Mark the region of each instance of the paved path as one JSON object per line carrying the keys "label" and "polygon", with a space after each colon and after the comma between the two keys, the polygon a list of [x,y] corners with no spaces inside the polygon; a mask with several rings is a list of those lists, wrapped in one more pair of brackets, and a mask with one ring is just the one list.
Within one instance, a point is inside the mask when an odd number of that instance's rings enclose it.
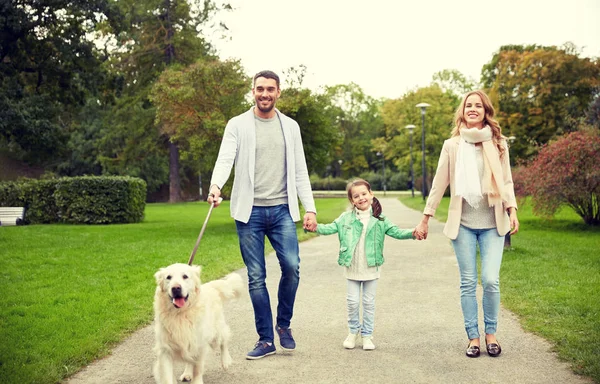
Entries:
{"label": "paved path", "polygon": [[[226,307],[227,317],[234,336],[231,347],[234,363],[227,372],[222,370],[214,354],[209,358],[204,383],[283,383],[287,384],[324,383],[524,383],[589,383],[593,382],[573,374],[565,363],[558,360],[547,342],[522,330],[515,316],[503,308],[500,314],[498,336],[503,348],[502,356],[494,359],[483,353],[477,360],[464,357],[467,340],[463,329],[458,287],[458,271],[451,245],[442,233],[442,224],[431,219],[429,240],[420,241],[386,239],[385,260],[376,298],[375,351],[345,350],[342,343],[347,333],[345,306],[345,282],[342,269],[337,264],[338,236],[323,236],[301,243],[301,279],[292,326],[298,346],[293,354],[279,352],[275,355],[256,361],[245,360],[245,355],[257,339],[253,322],[253,313],[248,295]],[[65,383],[71,384],[105,384],[120,383],[153,384],[152,365],[153,327],[146,327],[137,332],[116,348],[110,356],[89,366]],[[393,198],[382,198],[381,202],[387,215],[402,228],[413,228],[420,219],[420,213],[409,209]],[[279,276],[278,265],[274,255],[268,255],[268,284],[273,306],[276,306],[276,288]],[[240,275],[246,276],[245,270],[239,270]]]}

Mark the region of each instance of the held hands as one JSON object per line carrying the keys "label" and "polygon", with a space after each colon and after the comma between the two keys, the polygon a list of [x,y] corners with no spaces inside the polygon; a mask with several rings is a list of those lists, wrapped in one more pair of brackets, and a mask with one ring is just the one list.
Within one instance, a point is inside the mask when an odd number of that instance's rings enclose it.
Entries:
{"label": "held hands", "polygon": [[315,232],[317,227],[317,225],[316,214],[312,212],[306,212],[304,216],[303,225],[304,230],[306,231]]}
{"label": "held hands", "polygon": [[419,240],[424,240],[426,237],[427,236],[423,233],[418,231],[417,228],[415,228],[412,234],[414,239]]}
{"label": "held hands", "polygon": [[427,239],[428,233],[428,222],[424,220],[422,220],[416,227],[413,233],[414,237],[419,240],[423,240]]}

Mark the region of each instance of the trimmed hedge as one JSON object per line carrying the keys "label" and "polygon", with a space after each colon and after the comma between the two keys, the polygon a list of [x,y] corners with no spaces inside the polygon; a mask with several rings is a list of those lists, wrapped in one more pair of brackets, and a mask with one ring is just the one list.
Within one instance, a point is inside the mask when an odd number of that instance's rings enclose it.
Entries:
{"label": "trimmed hedge", "polygon": [[[345,191],[348,182],[356,178],[357,177],[353,177],[346,179],[339,177],[329,177],[321,178],[316,175],[311,175],[310,180],[312,189],[317,191],[322,190],[326,190]],[[386,173],[386,186],[387,190],[410,190],[410,180],[407,174],[403,172]],[[357,176],[366,180],[370,183],[372,190],[383,190],[383,177],[381,173],[373,172],[365,172]]]}
{"label": "trimmed hedge", "polygon": [[0,206],[26,206],[25,222],[34,224],[62,222],[84,224],[132,223],[142,221],[144,216],[146,192],[146,182],[139,178],[116,176],[82,176],[40,180],[30,179],[14,182],[0,182]]}

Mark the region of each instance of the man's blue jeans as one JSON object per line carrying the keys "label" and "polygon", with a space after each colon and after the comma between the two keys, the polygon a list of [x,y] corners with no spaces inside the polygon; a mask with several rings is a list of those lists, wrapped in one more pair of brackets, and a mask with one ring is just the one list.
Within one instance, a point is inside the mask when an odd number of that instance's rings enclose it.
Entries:
{"label": "man's blue jeans", "polygon": [[273,342],[274,335],[272,314],[269,295],[266,284],[265,236],[268,238],[276,253],[280,265],[281,273],[278,292],[277,323],[282,328],[290,326],[296,294],[299,282],[299,247],[295,224],[290,215],[288,205],[284,204],[270,207],[262,207],[254,206],[248,223],[236,222],[237,229],[242,257],[248,271],[249,291],[254,311],[256,328],[260,342]]}
{"label": "man's blue jeans", "polygon": [[495,334],[500,305],[500,296],[499,275],[504,245],[504,236],[499,235],[496,228],[488,229],[471,229],[461,225],[456,239],[452,242],[459,266],[460,278],[461,303],[466,333],[469,339],[479,338],[478,321],[478,306],[476,296],[476,289],[478,280],[477,273],[477,244],[479,246],[481,261],[481,282],[483,289],[482,307],[483,307],[485,330],[485,334]]}

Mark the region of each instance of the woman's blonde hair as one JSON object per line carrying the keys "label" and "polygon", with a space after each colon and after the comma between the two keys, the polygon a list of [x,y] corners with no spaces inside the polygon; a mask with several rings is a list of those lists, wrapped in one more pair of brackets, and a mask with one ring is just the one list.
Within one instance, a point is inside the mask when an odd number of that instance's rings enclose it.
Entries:
{"label": "woman's blonde hair", "polygon": [[483,90],[475,90],[465,94],[455,113],[454,121],[455,125],[452,131],[452,137],[460,135],[459,128],[466,126],[466,121],[464,112],[466,101],[470,95],[477,95],[481,98],[485,113],[483,124],[490,126],[493,135],[492,139],[498,150],[501,158],[504,154],[505,149],[502,141],[504,138],[501,132],[501,128],[498,123],[494,118],[495,114],[495,110],[488,95]]}
{"label": "woman's blonde hair", "polygon": [[[353,204],[352,191],[353,186],[365,186],[369,192],[372,192],[370,184],[364,179],[357,178],[348,183],[346,189],[349,201]],[[383,220],[382,216],[381,218],[382,208],[381,204],[376,197],[373,197],[372,208],[372,215],[379,220]]]}

